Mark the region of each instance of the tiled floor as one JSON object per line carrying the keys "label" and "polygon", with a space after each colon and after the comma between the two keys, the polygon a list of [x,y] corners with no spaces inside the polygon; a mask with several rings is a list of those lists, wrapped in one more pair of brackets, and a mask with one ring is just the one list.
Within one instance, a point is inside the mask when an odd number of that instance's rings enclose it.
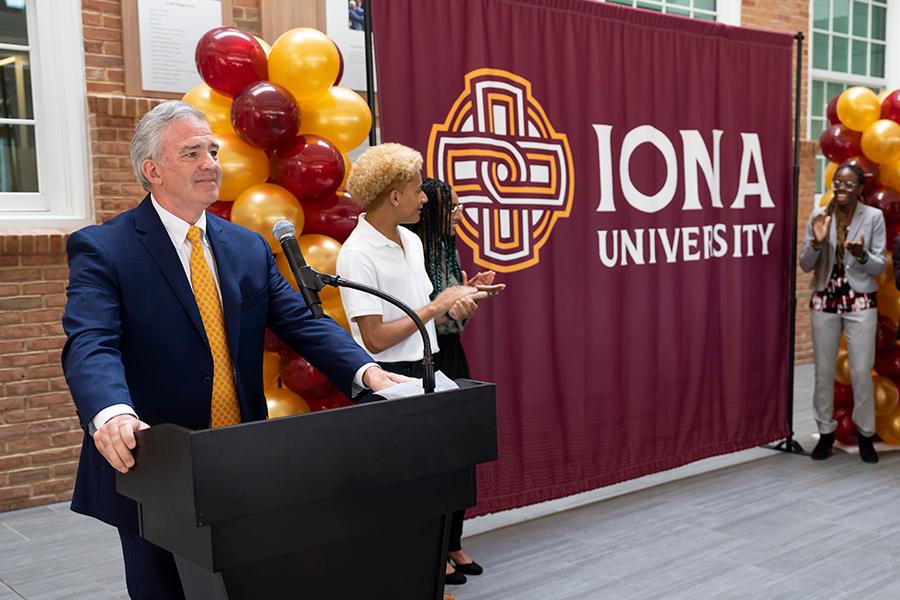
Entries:
{"label": "tiled floor", "polygon": [[[841,454],[822,464],[803,457],[772,453],[770,457],[686,478],[466,538],[463,545],[486,569],[486,573],[453,590],[460,600],[592,600],[655,599],[676,600],[900,598],[900,453],[883,454],[878,466],[863,465],[856,456]],[[65,504],[0,514],[0,600],[97,600],[126,598],[118,539],[114,529],[70,512]],[[800,367],[797,372],[795,425],[798,439],[809,449],[813,425],[809,410],[811,367]]]}

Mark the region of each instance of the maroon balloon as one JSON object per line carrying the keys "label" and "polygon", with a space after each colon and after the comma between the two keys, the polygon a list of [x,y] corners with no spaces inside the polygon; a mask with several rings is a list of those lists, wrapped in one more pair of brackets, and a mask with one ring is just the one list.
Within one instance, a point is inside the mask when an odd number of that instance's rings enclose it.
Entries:
{"label": "maroon balloon", "polygon": [[[890,188],[885,187],[878,189],[873,193],[866,196],[865,201],[868,205],[878,208],[883,212],[885,221],[889,226],[900,222],[900,193],[897,192]],[[888,238],[887,243],[892,242],[892,238]]]}
{"label": "maroon balloon", "polygon": [[853,393],[852,386],[843,384],[835,380],[834,385],[834,402],[833,404],[835,409],[853,407]]}
{"label": "maroon balloon", "polygon": [[285,386],[308,402],[330,397],[339,391],[325,376],[302,357],[291,351],[281,355],[279,374]]}
{"label": "maroon balloon", "polygon": [[282,86],[266,81],[256,83],[247,87],[236,96],[232,104],[231,117],[234,130],[239,136],[250,144],[263,149],[275,148],[294,139],[299,129],[300,113],[292,94]]}
{"label": "maroon balloon", "polygon": [[890,379],[896,383],[900,377],[900,347],[896,346],[885,352],[878,354],[875,361],[875,369],[877,373]]}
{"label": "maroon balloon", "polygon": [[878,319],[876,333],[876,352],[884,352],[888,351],[895,346],[897,329],[897,325],[887,316],[879,314]]}
{"label": "maroon balloon", "polygon": [[233,206],[233,202],[229,201],[217,201],[206,208],[206,212],[214,215],[229,221],[231,220],[231,213]]}
{"label": "maroon balloon", "polygon": [[846,444],[857,444],[857,428],[852,419],[852,408],[841,408],[834,411],[833,417],[837,422],[837,427],[834,433],[837,441]]}
{"label": "maroon balloon", "polygon": [[288,352],[292,352],[289,346],[286,345],[275,333],[266,328],[264,342],[264,350],[268,352],[278,352],[280,355]]}
{"label": "maroon balloon", "polygon": [[840,94],[838,94],[831,98],[826,108],[826,114],[829,121],[832,125],[836,125],[841,123],[837,113],[837,104]]}
{"label": "maroon balloon", "polygon": [[267,57],[263,49],[252,35],[232,27],[219,27],[211,30],[202,36],[197,45],[195,53],[196,66],[204,82],[216,91],[229,97],[237,96],[243,88],[251,84],[268,78]]}
{"label": "maroon balloon", "polygon": [[886,244],[888,249],[892,249],[894,239],[900,234],[900,221],[899,221],[887,226],[886,231]]}
{"label": "maroon balloon", "polygon": [[332,86],[338,86],[342,78],[344,71],[344,61],[342,53],[336,43],[335,46],[339,56],[339,71],[335,80]]}
{"label": "maroon balloon", "polygon": [[359,215],[363,209],[351,199],[349,194],[343,190],[339,190],[331,195],[302,203],[304,211],[304,234],[312,233],[325,235],[343,243],[357,225]]}
{"label": "maroon balloon", "polygon": [[855,166],[859,168],[863,171],[865,177],[863,191],[864,194],[872,194],[879,186],[879,168],[877,164],[862,156],[856,156],[846,160],[843,164],[847,164]]}
{"label": "maroon balloon", "polygon": [[333,193],[342,182],[344,171],[343,160],[339,151],[326,139],[311,135],[301,135],[285,145],[276,149],[271,158],[271,168],[270,173],[275,182],[289,190],[300,201],[310,200]]}
{"label": "maroon balloon", "polygon": [[861,133],[856,131],[851,130],[841,124],[835,124],[823,131],[819,139],[820,146],[824,155],[832,162],[840,163],[847,159],[862,154],[860,145]]}
{"label": "maroon balloon", "polygon": [[881,119],[889,119],[894,121],[900,123],[900,90],[896,90],[888,95],[882,103],[881,108]]}
{"label": "maroon balloon", "polygon": [[349,399],[341,392],[338,392],[325,398],[320,399],[308,400],[307,404],[313,412],[324,410],[328,410],[352,405]]}

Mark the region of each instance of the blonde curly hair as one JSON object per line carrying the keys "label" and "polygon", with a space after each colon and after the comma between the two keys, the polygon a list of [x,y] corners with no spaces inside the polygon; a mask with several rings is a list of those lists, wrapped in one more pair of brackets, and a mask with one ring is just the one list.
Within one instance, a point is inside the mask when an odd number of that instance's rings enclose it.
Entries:
{"label": "blonde curly hair", "polygon": [[374,208],[388,192],[412,180],[415,174],[421,171],[423,160],[421,155],[418,151],[398,143],[383,143],[365,150],[352,165],[346,188],[353,200],[365,208]]}

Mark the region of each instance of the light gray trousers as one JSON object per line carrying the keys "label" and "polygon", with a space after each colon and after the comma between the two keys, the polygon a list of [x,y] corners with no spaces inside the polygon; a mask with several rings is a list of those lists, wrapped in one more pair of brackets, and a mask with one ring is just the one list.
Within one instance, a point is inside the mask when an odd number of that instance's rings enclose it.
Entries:
{"label": "light gray trousers", "polygon": [[836,368],[836,361],[842,328],[846,338],[854,399],[853,420],[860,432],[867,437],[875,433],[875,417],[871,371],[875,361],[875,342],[877,326],[877,310],[873,308],[862,311],[840,314],[811,310],[811,317],[815,367],[815,383],[813,406],[819,434],[833,433],[838,423],[832,418],[834,399],[834,380]]}

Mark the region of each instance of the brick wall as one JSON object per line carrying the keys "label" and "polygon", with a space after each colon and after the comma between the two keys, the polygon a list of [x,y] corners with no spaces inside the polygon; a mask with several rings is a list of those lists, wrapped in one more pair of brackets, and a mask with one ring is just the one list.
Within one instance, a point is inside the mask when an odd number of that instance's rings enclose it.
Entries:
{"label": "brick wall", "polygon": [[82,433],[63,377],[58,354],[65,340],[59,320],[64,303],[67,274],[63,235],[37,235],[3,236],[0,240],[0,511],[48,503],[70,496]]}

